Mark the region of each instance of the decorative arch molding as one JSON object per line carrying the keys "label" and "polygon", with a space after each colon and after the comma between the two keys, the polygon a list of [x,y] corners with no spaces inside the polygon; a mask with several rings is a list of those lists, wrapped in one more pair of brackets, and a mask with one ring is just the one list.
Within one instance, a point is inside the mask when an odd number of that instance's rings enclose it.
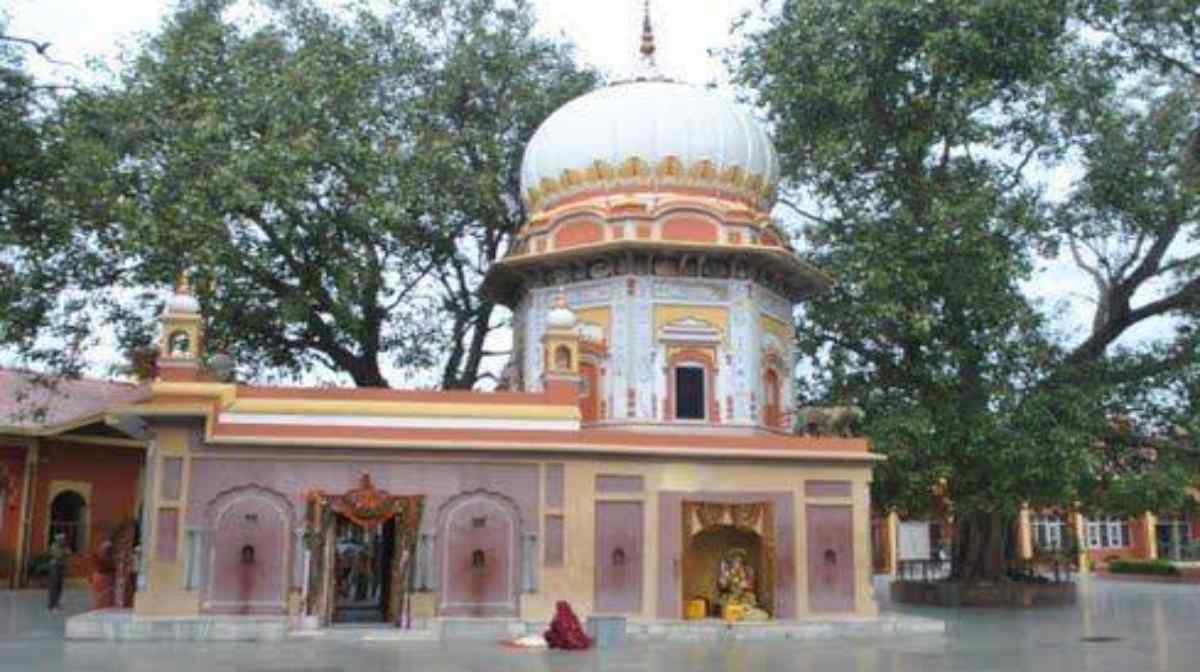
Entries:
{"label": "decorative arch molding", "polygon": [[697,216],[709,219],[713,224],[726,224],[725,212],[721,209],[709,206],[703,203],[694,201],[676,200],[660,204],[648,213],[652,219],[663,220],[674,215]]}
{"label": "decorative arch molding", "polygon": [[594,217],[580,216],[563,221],[554,225],[553,230],[549,235],[554,250],[562,250],[583,245],[604,242],[606,229],[603,220]]}
{"label": "decorative arch molding", "polygon": [[[277,491],[256,483],[248,483],[223,490],[210,499],[204,508],[204,551],[188,549],[186,573],[195,573],[190,565],[203,559],[203,577],[196,577],[196,583],[202,587],[201,607],[204,612],[219,613],[282,613],[286,608],[287,587],[292,583],[293,531],[298,523],[296,509],[287,497]],[[230,511],[238,511],[240,507],[262,505],[278,514],[282,529],[265,526],[259,531],[236,532],[233,538],[220,533]],[[238,544],[247,544],[262,551],[257,554],[266,564],[263,568],[252,570],[232,569],[224,557],[240,551],[245,562],[245,545],[238,549]]]}
{"label": "decorative arch molding", "polygon": [[443,526],[447,515],[453,511],[459,504],[477,498],[488,498],[498,501],[510,510],[514,517],[514,521],[519,525],[518,529],[523,530],[525,526],[519,506],[514,499],[500,492],[483,488],[477,488],[472,490],[461,492],[449,498],[439,506],[435,520],[435,526],[439,529]]}
{"label": "decorative arch molding", "polygon": [[249,497],[262,499],[276,508],[283,516],[291,527],[299,523],[295,507],[285,495],[268,487],[255,483],[249,483],[235,486],[219,492],[208,501],[205,508],[205,524],[208,529],[215,529],[216,524],[228,509],[232,505]]}
{"label": "decorative arch molding", "polygon": [[667,384],[663,413],[664,420],[675,420],[675,411],[676,371],[678,367],[689,364],[699,366],[705,370],[705,406],[708,412],[705,421],[713,423],[720,423],[720,410],[717,395],[717,376],[719,371],[715,347],[708,345],[683,346],[671,351],[668,356],[664,373]]}
{"label": "decorative arch molding", "polygon": [[51,537],[54,524],[53,515],[53,504],[58,497],[67,493],[73,493],[79,496],[83,502],[80,518],[77,522],[78,530],[75,542],[77,546],[75,553],[86,554],[90,548],[93,501],[93,484],[85,481],[57,480],[52,480],[49,484],[45,500],[45,519],[43,524],[44,546],[48,550],[53,541]]}
{"label": "decorative arch molding", "polygon": [[[519,594],[533,590],[535,584],[533,573],[536,537],[525,533],[525,523],[519,506],[510,496],[484,488],[478,488],[452,496],[439,507],[436,517],[437,552],[434,572],[438,579],[438,610],[440,614],[481,616],[512,615],[519,613]],[[499,569],[490,570],[494,562],[478,561],[476,543],[493,555],[499,549],[502,564]],[[489,515],[481,515],[480,505],[487,510],[500,512],[500,528],[487,522]],[[452,560],[470,551],[470,569],[464,570],[463,563]],[[472,532],[463,537],[462,517],[468,517]],[[499,534],[484,532],[484,528],[499,530]],[[498,542],[502,548],[494,548]]]}

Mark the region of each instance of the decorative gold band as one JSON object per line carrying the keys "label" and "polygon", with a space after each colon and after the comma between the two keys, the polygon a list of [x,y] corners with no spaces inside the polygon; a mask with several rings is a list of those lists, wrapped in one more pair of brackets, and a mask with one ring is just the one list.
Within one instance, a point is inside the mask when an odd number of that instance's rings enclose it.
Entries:
{"label": "decorative gold band", "polygon": [[730,166],[720,170],[712,160],[700,160],[687,165],[674,155],[663,158],[653,167],[641,157],[631,157],[615,165],[602,160],[594,160],[586,168],[565,170],[556,178],[544,176],[536,186],[528,188],[525,197],[531,211],[537,212],[551,206],[566,196],[590,190],[627,189],[631,186],[706,189],[718,189],[746,201],[758,209],[769,210],[774,201],[775,189],[764,176],[747,172],[739,166]]}

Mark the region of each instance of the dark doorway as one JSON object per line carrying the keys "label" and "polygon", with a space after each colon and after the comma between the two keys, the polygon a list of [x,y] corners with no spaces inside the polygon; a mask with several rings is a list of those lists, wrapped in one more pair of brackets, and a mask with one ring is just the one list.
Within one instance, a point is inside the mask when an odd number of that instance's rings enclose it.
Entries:
{"label": "dark doorway", "polygon": [[53,498],[50,508],[50,532],[47,546],[53,543],[54,539],[60,534],[64,535],[67,546],[72,553],[79,553],[82,549],[84,538],[84,513],[86,506],[85,500],[79,493],[72,491],[64,491]]}
{"label": "dark doorway", "polygon": [[675,369],[676,419],[702,420],[705,418],[704,405],[705,393],[704,368],[690,366],[682,366]]}
{"label": "dark doorway", "polygon": [[334,570],[334,591],[335,597],[333,621],[345,623],[384,623],[391,594],[391,572],[395,547],[395,523],[394,518],[381,525],[365,527],[339,516],[335,527]]}

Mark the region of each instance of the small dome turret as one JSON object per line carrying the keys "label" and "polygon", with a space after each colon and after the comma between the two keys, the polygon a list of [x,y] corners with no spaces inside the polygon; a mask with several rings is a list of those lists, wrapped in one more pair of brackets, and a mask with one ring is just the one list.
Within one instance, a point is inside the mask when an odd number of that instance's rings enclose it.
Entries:
{"label": "small dome turret", "polygon": [[546,319],[546,324],[548,328],[561,330],[574,328],[577,323],[577,317],[567,304],[565,294],[560,290],[555,299],[553,307],[549,312]]}
{"label": "small dome turret", "polygon": [[200,314],[200,305],[197,299],[192,295],[189,282],[186,275],[181,275],[178,282],[174,294],[166,301],[166,312],[173,314]]}

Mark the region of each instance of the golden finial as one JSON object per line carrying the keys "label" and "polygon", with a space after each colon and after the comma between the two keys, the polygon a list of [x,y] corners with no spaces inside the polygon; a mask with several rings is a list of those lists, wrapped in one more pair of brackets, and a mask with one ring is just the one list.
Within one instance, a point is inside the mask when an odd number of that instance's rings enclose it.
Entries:
{"label": "golden finial", "polygon": [[655,38],[652,25],[649,0],[645,0],[644,5],[644,15],[642,33],[642,41],[640,51],[643,57],[652,64],[656,50]]}
{"label": "golden finial", "polygon": [[187,271],[181,271],[177,279],[175,291],[176,294],[189,295],[191,292],[191,288]]}
{"label": "golden finial", "polygon": [[554,309],[562,309],[569,308],[564,291],[560,285],[556,294],[553,306]]}

